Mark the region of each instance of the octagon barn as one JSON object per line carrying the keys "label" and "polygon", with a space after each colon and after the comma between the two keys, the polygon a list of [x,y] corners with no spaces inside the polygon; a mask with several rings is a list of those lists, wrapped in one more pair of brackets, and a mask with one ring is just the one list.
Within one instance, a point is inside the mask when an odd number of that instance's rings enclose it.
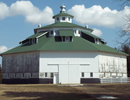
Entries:
{"label": "octagon barn", "polygon": [[62,4],[60,13],[52,17],[55,21],[54,23],[43,27],[39,26],[38,28],[34,29],[34,35],[31,36],[20,42],[20,45],[17,47],[7,51],[1,54],[2,58],[2,83],[11,84],[31,83],[54,84],[60,84],[83,83],[100,83],[100,79],[103,78],[108,78],[112,77],[116,78],[121,77],[127,77],[126,56],[126,54],[110,47],[106,45],[106,41],[105,43],[103,39],[92,34],[91,34],[93,30],[88,28],[87,26],[85,27],[80,26],[72,23],[72,20],[74,16],[71,15],[66,13],[65,6],[63,5]]}

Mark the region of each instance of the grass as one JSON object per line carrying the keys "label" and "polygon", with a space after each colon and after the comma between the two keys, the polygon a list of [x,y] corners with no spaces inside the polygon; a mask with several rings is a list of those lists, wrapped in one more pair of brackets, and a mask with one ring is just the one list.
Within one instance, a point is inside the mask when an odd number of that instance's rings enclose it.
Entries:
{"label": "grass", "polygon": [[[10,85],[0,84],[0,99],[3,100],[96,100],[100,99],[101,96],[112,96],[117,98],[117,100],[129,100],[130,96],[130,84],[88,84],[81,87],[77,87],[61,86],[54,85],[48,84],[49,85],[39,84],[33,84],[15,85]],[[111,99],[106,99],[109,100]]]}

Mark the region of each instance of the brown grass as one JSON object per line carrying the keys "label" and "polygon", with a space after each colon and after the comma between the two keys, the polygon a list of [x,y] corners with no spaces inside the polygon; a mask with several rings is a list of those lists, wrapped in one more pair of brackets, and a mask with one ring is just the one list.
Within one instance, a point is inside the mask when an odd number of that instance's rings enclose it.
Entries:
{"label": "brown grass", "polygon": [[[64,86],[50,85],[36,84],[12,85],[8,85],[0,84],[0,100],[93,100],[100,99],[99,97],[106,95],[109,96],[113,96],[117,98],[117,100],[129,100],[130,98],[130,84],[88,84],[81,87],[74,87]],[[105,100],[104,98],[103,100]]]}
{"label": "brown grass", "polygon": [[2,82],[2,78],[1,67],[0,68],[0,85]]}

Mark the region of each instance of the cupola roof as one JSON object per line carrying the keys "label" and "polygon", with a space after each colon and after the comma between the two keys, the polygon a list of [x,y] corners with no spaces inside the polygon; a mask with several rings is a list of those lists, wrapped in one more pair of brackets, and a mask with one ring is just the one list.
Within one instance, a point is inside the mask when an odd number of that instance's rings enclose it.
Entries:
{"label": "cupola roof", "polygon": [[75,17],[67,13],[66,12],[65,8],[67,8],[63,5],[60,7],[61,9],[60,13],[52,17],[54,18],[60,16],[67,16],[72,18]]}

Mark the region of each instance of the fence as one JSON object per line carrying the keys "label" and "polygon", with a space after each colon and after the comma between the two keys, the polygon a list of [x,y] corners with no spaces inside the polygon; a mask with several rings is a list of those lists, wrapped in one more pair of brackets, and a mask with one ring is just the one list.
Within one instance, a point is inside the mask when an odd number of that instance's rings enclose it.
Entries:
{"label": "fence", "polygon": [[102,78],[100,79],[101,83],[130,83],[130,77],[126,78]]}

